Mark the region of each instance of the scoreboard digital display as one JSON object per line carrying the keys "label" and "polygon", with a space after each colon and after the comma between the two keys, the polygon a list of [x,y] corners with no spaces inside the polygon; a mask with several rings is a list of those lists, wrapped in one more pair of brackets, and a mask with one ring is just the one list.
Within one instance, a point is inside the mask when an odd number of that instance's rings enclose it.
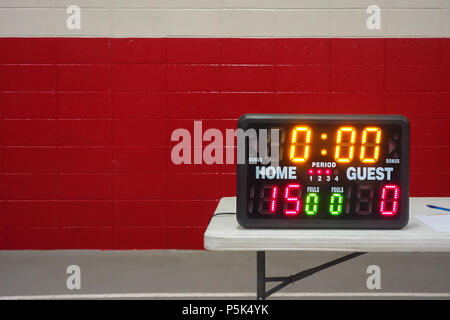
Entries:
{"label": "scoreboard digital display", "polygon": [[238,119],[238,131],[244,132],[243,144],[237,148],[244,148],[242,164],[238,160],[237,171],[237,219],[240,225],[246,228],[359,228],[363,229],[402,228],[407,224],[409,215],[409,122],[404,116],[396,115],[289,115],[247,114]]}

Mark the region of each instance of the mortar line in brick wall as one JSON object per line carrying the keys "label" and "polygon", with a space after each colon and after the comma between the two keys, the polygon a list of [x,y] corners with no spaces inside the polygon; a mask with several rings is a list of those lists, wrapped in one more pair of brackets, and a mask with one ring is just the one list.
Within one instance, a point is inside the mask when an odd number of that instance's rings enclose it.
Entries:
{"label": "mortar line in brick wall", "polygon": [[[109,147],[110,147],[110,155],[111,159],[110,170],[111,184],[110,182],[111,206],[110,219],[112,228],[111,235],[112,239],[111,240],[111,247],[115,249],[116,229],[116,224],[114,212],[114,181],[113,177],[114,167],[114,158],[115,160],[113,144],[112,142]],[[109,113],[110,129],[111,139],[114,139],[113,113],[112,106],[112,49],[111,38],[108,38],[107,42],[108,46],[108,53],[109,75],[109,87],[108,85],[109,93]]]}
{"label": "mortar line in brick wall", "polygon": [[[0,164],[0,174],[2,178],[2,180],[4,179],[4,175],[6,170],[5,165],[4,156],[6,152],[5,147],[4,132],[3,109],[4,109],[2,105],[0,103],[0,139],[1,145]],[[5,202],[3,198],[2,200],[0,196],[0,202],[3,206]],[[0,88],[0,100],[1,102],[2,91]]]}
{"label": "mortar line in brick wall", "polygon": [[411,39],[423,39],[444,38],[448,38],[448,36],[442,36],[438,34],[428,35],[411,35],[407,34],[401,35],[373,35],[369,36],[365,35],[307,35],[285,36],[280,35],[272,36],[263,35],[243,36],[240,35],[224,37],[220,37],[220,35],[192,35],[174,36],[166,37],[162,36],[142,35],[79,35],[67,36],[69,35],[50,35],[52,36],[44,35],[25,34],[23,35],[0,35],[0,39],[15,38],[30,38],[34,39],[38,38],[73,39],[104,39],[108,38],[115,39],[127,39],[131,38],[140,39],[171,39],[175,38],[192,39],[196,39],[200,38],[205,39],[216,39],[220,38],[227,39],[290,39],[327,39],[331,38],[336,39],[381,39],[385,38],[396,39],[402,39],[406,38]]}
{"label": "mortar line in brick wall", "polygon": [[[69,148],[107,148],[110,146],[108,145],[63,145],[58,147],[60,148],[58,149]],[[7,145],[4,147],[13,148],[57,148],[53,145]],[[113,147],[118,148],[162,148],[167,146],[165,145],[144,146],[142,145],[113,145]],[[54,121],[56,120],[52,120],[50,121]],[[206,119],[209,120],[211,119]]]}
{"label": "mortar line in brick wall", "polygon": [[[0,155],[0,175],[3,181],[5,172],[4,156],[6,151],[5,149],[4,130],[4,123],[3,118],[4,108],[1,102],[2,102],[3,90],[2,86],[0,86],[0,141],[1,145],[0,150],[1,154]],[[5,205],[5,200],[0,197],[0,204],[3,208]]]}
{"label": "mortar line in brick wall", "polygon": [[[16,121],[21,120],[23,121],[42,120],[57,121],[55,120],[66,121],[108,121],[111,119],[107,118],[69,118],[67,117],[58,119],[54,118],[50,118],[46,117],[47,118],[6,118],[6,120],[14,120]],[[119,118],[115,120],[135,120],[139,119],[148,120],[160,120],[160,118]],[[69,146],[71,145],[61,145],[58,147],[64,147]]]}
{"label": "mortar line in brick wall", "polygon": [[[218,44],[219,46],[219,67],[218,65],[219,71],[219,88],[218,92],[220,95],[223,91],[223,65],[224,67],[223,58],[223,38],[219,38]],[[221,105],[220,105],[219,107],[225,107]],[[220,101],[219,103],[221,103]]]}
{"label": "mortar line in brick wall", "polygon": [[112,85],[112,70],[113,66],[112,59],[112,39],[108,37],[108,49],[109,71],[109,84],[108,88],[109,96],[110,125],[111,141],[110,149],[111,153],[111,183],[110,187],[111,195],[111,203],[112,234],[112,242],[111,246],[116,250],[119,246],[117,240],[117,232],[118,222],[115,214],[115,210],[116,202],[115,204],[116,196],[114,190],[114,175],[117,174],[114,169],[115,159],[115,154],[114,147],[118,147],[115,145],[114,128],[114,118],[112,104],[112,92],[113,94]]}
{"label": "mortar line in brick wall", "polygon": [[328,112],[330,112],[332,108],[331,104],[332,94],[332,60],[331,62],[332,56],[332,38],[328,39],[328,60],[329,80],[328,95],[327,100],[328,104],[327,108]]}
{"label": "mortar line in brick wall", "polygon": [[[56,112],[56,153],[59,154],[60,136],[60,122],[61,110],[60,106],[58,102],[57,88],[58,84],[58,69],[56,63],[56,51],[57,51],[56,47],[57,45],[56,40],[53,36],[52,41],[53,66],[55,74],[53,90],[51,91],[54,95],[55,102],[57,107]],[[63,213],[58,209],[56,216],[56,224],[57,222],[56,229],[56,245],[58,249],[61,248],[61,241],[60,237],[62,228],[62,220],[61,216]],[[61,165],[60,165],[57,172],[58,178],[58,183],[62,182],[61,181],[62,171]],[[55,21],[54,20],[54,13],[52,16],[53,30],[54,30]],[[58,203],[62,200],[59,194],[58,196]]]}
{"label": "mortar line in brick wall", "polygon": [[442,37],[438,42],[438,62],[439,60],[438,67],[438,83],[439,81],[438,91],[439,97],[441,94],[442,80],[441,76],[442,78],[441,68],[442,70],[443,63],[441,55],[442,55],[441,53]]}
{"label": "mortar line in brick wall", "polygon": [[[168,199],[165,201],[170,202],[181,202],[179,201],[186,202],[192,202],[207,201],[211,202],[213,201],[217,201],[221,199],[219,198],[206,198],[204,199],[186,199],[182,200],[172,199]],[[141,200],[144,201],[158,201],[156,200]],[[128,201],[126,200],[115,200],[118,201]]]}
{"label": "mortar line in brick wall", "polygon": [[387,109],[387,103],[386,105],[387,97],[386,89],[387,77],[386,63],[387,55],[387,39],[386,37],[383,41],[383,70],[383,86],[382,103],[383,103],[382,107],[382,111],[385,113],[387,112],[386,107]]}
{"label": "mortar line in brick wall", "polygon": [[[189,63],[149,63],[121,62],[115,62],[110,64],[108,63],[2,63],[2,65],[7,66],[57,66],[95,66],[130,65],[148,66],[156,65],[179,66],[199,66],[203,67],[207,66],[216,67],[281,67],[322,67],[330,65],[330,63],[325,64],[321,63],[314,64],[288,63],[255,64],[239,64],[215,63],[217,64],[210,63],[206,63],[202,64],[196,63],[191,64]],[[414,66],[429,66],[429,64],[402,64],[401,67]],[[332,66],[368,66],[365,64],[359,64],[345,65],[335,64]],[[370,64],[370,67],[380,67],[385,66],[382,64]]]}
{"label": "mortar line in brick wall", "polygon": [[[229,94],[268,94],[275,93],[272,91],[167,91],[168,95],[169,94],[187,94],[191,93],[196,94],[222,94],[220,93]],[[21,91],[13,90],[3,91],[3,93],[57,93],[55,94],[64,93],[108,93],[108,90],[100,91],[86,91],[82,90],[76,91],[65,91],[61,90],[45,91],[35,91],[25,90]],[[327,91],[299,91],[277,91],[277,93],[298,93],[302,94],[321,93],[357,93],[384,93],[384,91],[369,91],[365,90],[351,91],[352,90],[344,91],[334,91],[330,89]],[[112,93],[117,94],[163,94],[167,92],[165,91],[124,91],[116,90]],[[395,91],[386,92],[390,94],[395,93],[439,93],[440,90],[424,90],[420,91],[416,90],[415,91],[407,90],[395,90]],[[73,118],[76,119],[91,120],[96,120],[96,118]],[[442,91],[442,93],[446,93],[450,92],[450,91]],[[62,120],[68,119],[70,118],[62,118]],[[108,119],[106,118],[97,118],[100,119]],[[154,119],[160,119],[159,117]]]}
{"label": "mortar line in brick wall", "polygon": [[[108,92],[108,90],[4,90],[1,92],[8,93],[102,93],[104,94]],[[138,91],[123,91],[123,93],[144,93],[146,92]],[[158,93],[156,92],[147,92],[150,93]],[[122,93],[121,91],[117,91],[118,93]]]}
{"label": "mortar line in brick wall", "polygon": [[278,63],[278,39],[273,39],[272,41],[274,42],[273,47],[274,45],[274,60],[275,58],[274,65],[274,76],[273,74],[274,80],[274,91],[273,93],[274,97],[274,101],[275,105],[274,108],[276,111],[278,106],[277,104],[277,100],[276,96],[278,92],[278,78],[277,76],[278,72],[277,71],[279,66],[280,66]]}
{"label": "mortar line in brick wall", "polygon": [[[168,92],[168,51],[167,44],[168,40],[165,37],[164,42],[164,80],[165,84],[164,89],[165,89],[164,96],[165,119],[164,120],[164,132],[167,145],[170,138],[169,138],[167,118],[168,118],[168,96],[167,98]],[[168,212],[167,202],[168,196],[168,183],[164,184],[165,191],[164,193],[165,199],[164,226],[164,230],[165,240],[164,247],[168,248],[169,246],[168,223],[169,225]],[[169,169],[168,163],[169,159],[166,158],[165,164],[165,168],[164,177],[167,183],[168,178],[168,167]],[[164,151],[167,158],[168,157],[167,146]]]}
{"label": "mortar line in brick wall", "polygon": [[[28,198],[25,198],[21,199],[6,199],[6,201],[21,202],[43,202],[43,201],[47,202],[51,201],[56,202],[88,202],[97,201],[110,202],[113,200],[109,199],[102,198],[82,199],[71,199],[67,198],[55,199],[40,198],[38,199]],[[127,198],[125,199],[116,199],[113,201],[152,201],[166,202],[169,200],[163,199],[144,199],[136,198],[138,199],[131,198]],[[219,199],[199,199],[195,200],[192,201],[204,201],[221,200]],[[189,201],[191,200],[182,199],[178,200],[174,199],[169,201]],[[8,174],[11,175],[15,175],[13,174]]]}

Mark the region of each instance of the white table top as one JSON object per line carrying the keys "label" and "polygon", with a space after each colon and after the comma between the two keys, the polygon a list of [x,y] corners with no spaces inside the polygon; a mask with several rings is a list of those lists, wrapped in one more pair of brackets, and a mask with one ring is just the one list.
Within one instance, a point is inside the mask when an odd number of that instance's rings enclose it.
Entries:
{"label": "white table top", "polygon": [[[246,229],[238,225],[235,215],[221,215],[213,217],[204,235],[204,245],[207,250],[228,251],[321,251],[398,252],[450,252],[450,232],[439,232],[423,223],[415,216],[422,215],[445,215],[445,211],[427,208],[425,204],[430,204],[450,208],[450,198],[438,198],[410,198],[410,219],[408,225],[400,230],[366,230],[344,229]],[[236,211],[236,197],[231,197],[221,198],[215,213]]]}

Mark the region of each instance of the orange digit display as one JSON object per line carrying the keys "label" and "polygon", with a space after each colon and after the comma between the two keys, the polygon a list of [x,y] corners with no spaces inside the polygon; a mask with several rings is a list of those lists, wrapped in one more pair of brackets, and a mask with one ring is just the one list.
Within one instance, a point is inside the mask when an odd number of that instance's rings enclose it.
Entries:
{"label": "orange digit display", "polygon": [[[298,126],[293,129],[292,134],[292,143],[290,149],[290,160],[294,162],[305,162],[309,157],[309,150],[310,146],[309,146],[311,139],[311,128],[304,126]],[[301,155],[298,155],[297,148],[303,148],[303,151]],[[300,136],[304,136],[302,141],[297,141],[303,138]]]}
{"label": "orange digit display", "polygon": [[[356,141],[356,129],[353,127],[341,127],[338,129],[336,142],[337,144],[335,150],[335,161],[342,163],[347,163],[353,161],[354,151],[354,145]],[[341,155],[343,147],[348,147],[348,151],[346,157]],[[343,142],[343,136],[349,136],[348,142]]]}
{"label": "orange digit display", "polygon": [[[360,156],[360,160],[365,163],[374,163],[378,160],[380,147],[379,145],[381,141],[381,136],[382,132],[380,128],[374,127],[366,127],[363,131],[362,135],[362,139],[361,143],[362,143]],[[373,150],[372,157],[367,157],[366,152],[367,154],[367,152],[366,148],[370,148],[373,147]],[[374,142],[367,142],[369,133],[375,136]]]}

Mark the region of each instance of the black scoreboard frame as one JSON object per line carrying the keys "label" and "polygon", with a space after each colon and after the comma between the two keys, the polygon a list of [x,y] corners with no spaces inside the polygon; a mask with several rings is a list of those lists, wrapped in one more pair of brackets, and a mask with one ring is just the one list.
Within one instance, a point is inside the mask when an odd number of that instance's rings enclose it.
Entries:
{"label": "black scoreboard frame", "polygon": [[[395,125],[400,125],[402,132],[400,140],[401,148],[400,154],[401,164],[400,168],[401,182],[401,190],[400,199],[401,203],[400,214],[394,219],[389,218],[384,220],[378,219],[373,220],[343,219],[328,220],[286,219],[253,219],[248,217],[247,212],[248,205],[247,196],[248,191],[247,188],[248,164],[237,164],[236,213],[236,217],[238,222],[242,227],[252,229],[264,228],[271,229],[400,229],[407,225],[409,218],[409,173],[410,151],[410,128],[408,119],[404,116],[400,115],[360,115],[304,114],[244,114],[238,119],[237,128],[244,130],[248,129],[250,125],[270,123],[274,125],[281,124],[295,124],[300,121],[304,121],[312,123],[323,121],[336,121],[369,122],[374,125],[384,125],[388,124]],[[245,139],[245,150],[246,154],[245,161],[248,162],[247,152],[248,148],[248,139]]]}

